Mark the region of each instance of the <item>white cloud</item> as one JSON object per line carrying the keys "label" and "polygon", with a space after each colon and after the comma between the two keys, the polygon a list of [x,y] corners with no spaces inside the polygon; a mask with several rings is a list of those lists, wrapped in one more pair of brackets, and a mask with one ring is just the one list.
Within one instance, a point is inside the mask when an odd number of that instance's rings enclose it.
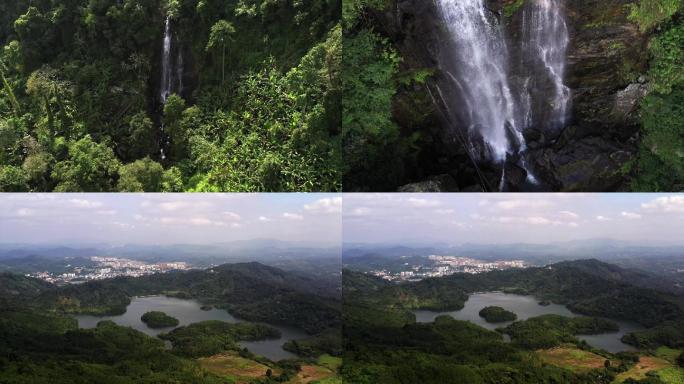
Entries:
{"label": "white cloud", "polygon": [[440,201],[415,198],[409,198],[407,201],[410,205],[414,207],[421,208],[436,207],[441,205]]}
{"label": "white cloud", "polygon": [[302,215],[293,213],[286,212],[282,215],[285,219],[292,220],[303,220],[304,217]]}
{"label": "white cloud", "polygon": [[643,203],[641,207],[646,210],[664,212],[669,212],[684,213],[684,195],[678,195],[674,196],[670,196],[660,197],[653,200],[647,203]]}
{"label": "white cloud", "polygon": [[36,213],[35,212],[33,209],[25,208],[24,208],[17,209],[16,214],[16,215],[20,217],[25,217],[32,216]]}
{"label": "white cloud", "polygon": [[360,217],[369,216],[372,210],[366,207],[358,207],[350,210],[345,209],[344,211],[344,215],[347,216],[356,217]]}
{"label": "white cloud", "polygon": [[525,208],[529,209],[536,208],[542,208],[547,207],[551,205],[548,201],[544,200],[540,200],[518,199],[514,199],[510,200],[506,200],[500,201],[496,203],[496,207],[506,210],[510,210],[520,208]]}
{"label": "white cloud", "polygon": [[241,219],[241,216],[238,214],[233,212],[227,211],[223,212],[223,214],[227,219],[237,221]]}
{"label": "white cloud", "polygon": [[114,215],[118,212],[115,210],[99,210],[95,213],[102,215]]}
{"label": "white cloud", "polygon": [[598,217],[597,215],[595,219],[598,221],[610,221],[611,219],[607,217],[599,215]]}
{"label": "white cloud", "polygon": [[621,216],[630,219],[639,219],[642,217],[641,215],[636,213],[623,211],[622,213],[621,211]]}
{"label": "white cloud", "polygon": [[258,220],[262,222],[270,222],[273,220],[265,216],[259,216]]}
{"label": "white cloud", "polygon": [[560,225],[564,223],[556,220],[551,220],[547,218],[539,216],[532,216],[530,217],[500,217],[498,222],[505,223],[521,223],[535,225]]}
{"label": "white cloud", "polygon": [[574,219],[578,219],[580,216],[577,214],[571,211],[567,211],[560,211],[560,214],[568,218]]}
{"label": "white cloud", "polygon": [[102,206],[103,204],[100,202],[82,199],[70,199],[69,202],[73,204],[75,206],[79,208],[97,208]]}
{"label": "white cloud", "polygon": [[340,213],[342,209],[342,197],[334,197],[332,198],[325,198],[317,200],[313,203],[304,205],[304,209],[307,211],[317,213]]}
{"label": "white cloud", "polygon": [[198,201],[194,202],[188,201],[171,201],[167,202],[162,202],[158,204],[159,208],[165,211],[177,211],[183,209],[190,210],[190,209],[194,210],[212,207],[212,203],[205,201]]}
{"label": "white cloud", "polygon": [[447,215],[455,213],[455,210],[453,209],[438,209],[434,211],[436,212],[434,213],[442,215]]}
{"label": "white cloud", "polygon": [[[228,226],[228,223],[221,221],[214,220],[204,217],[179,218],[177,217],[162,217],[154,221],[156,221],[165,225],[177,225],[208,226]],[[231,226],[234,227],[236,223],[232,223]]]}

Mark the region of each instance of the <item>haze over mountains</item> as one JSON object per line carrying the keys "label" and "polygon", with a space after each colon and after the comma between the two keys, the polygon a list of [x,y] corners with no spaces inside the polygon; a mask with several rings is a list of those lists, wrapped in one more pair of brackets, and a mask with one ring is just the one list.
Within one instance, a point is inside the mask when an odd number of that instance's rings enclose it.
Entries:
{"label": "haze over mountains", "polygon": [[256,257],[265,259],[282,257],[295,254],[299,257],[315,257],[339,255],[339,244],[324,242],[286,241],[274,239],[262,238],[260,239],[242,240],[219,243],[203,244],[162,244],[158,245],[138,244],[112,245],[104,243],[61,243],[44,244],[0,243],[0,259],[5,259],[31,255],[49,257],[61,257],[92,256],[97,255],[136,256],[146,260],[191,259],[210,259],[214,258],[226,260],[252,259]]}
{"label": "haze over mountains", "polygon": [[581,258],[595,258],[603,260],[611,260],[638,256],[642,258],[680,256],[684,255],[684,245],[646,245],[634,242],[604,238],[543,243],[520,243],[492,244],[476,243],[448,244],[443,242],[407,243],[396,244],[384,243],[343,243],[343,258],[359,256],[366,254],[380,254],[388,256],[443,254],[452,254],[486,260],[495,260],[522,259],[541,265],[563,260],[571,260]]}

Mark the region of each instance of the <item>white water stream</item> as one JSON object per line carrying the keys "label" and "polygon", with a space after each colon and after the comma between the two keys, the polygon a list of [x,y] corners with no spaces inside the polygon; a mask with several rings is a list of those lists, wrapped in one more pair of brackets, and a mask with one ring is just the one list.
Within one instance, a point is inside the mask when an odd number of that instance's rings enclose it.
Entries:
{"label": "white water stream", "polygon": [[[441,63],[442,68],[459,96],[459,104],[450,109],[458,110],[461,120],[465,120],[470,140],[484,143],[483,153],[474,155],[504,166],[508,155],[521,155],[527,150],[523,130],[530,127],[545,129],[549,127],[557,128],[566,123],[571,94],[570,90],[564,83],[566,49],[569,43],[568,30],[563,14],[561,0],[529,0],[523,11],[522,34],[523,38],[521,54],[529,56],[523,60],[534,65],[524,70],[531,75],[515,87],[511,81],[510,56],[500,15],[488,9],[484,0],[435,0],[453,46],[455,62]],[[528,182],[537,183],[523,156],[517,164],[528,171]],[[532,107],[546,102],[545,114],[535,114]],[[503,170],[499,188],[504,189],[506,175]],[[539,89],[540,84],[550,84],[553,90]],[[476,150],[472,141],[470,151]]]}

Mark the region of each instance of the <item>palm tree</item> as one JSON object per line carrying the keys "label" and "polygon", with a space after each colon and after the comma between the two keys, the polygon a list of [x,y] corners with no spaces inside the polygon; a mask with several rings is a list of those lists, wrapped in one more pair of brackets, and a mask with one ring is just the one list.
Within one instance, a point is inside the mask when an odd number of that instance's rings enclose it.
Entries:
{"label": "palm tree", "polygon": [[225,52],[227,43],[232,39],[231,36],[235,31],[233,25],[229,22],[225,20],[220,20],[211,27],[210,37],[206,47],[207,51],[220,47],[222,52],[222,85],[225,80]]}

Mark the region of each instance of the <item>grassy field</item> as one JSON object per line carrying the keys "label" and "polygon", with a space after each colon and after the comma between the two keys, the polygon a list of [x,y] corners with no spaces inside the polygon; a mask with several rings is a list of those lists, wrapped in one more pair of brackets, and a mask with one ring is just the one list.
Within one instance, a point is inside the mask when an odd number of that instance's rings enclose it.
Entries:
{"label": "grassy field", "polygon": [[679,356],[681,352],[680,350],[666,347],[661,347],[656,350],[656,356],[666,360],[674,364],[676,363],[676,360]]}
{"label": "grassy field", "polygon": [[298,374],[297,377],[288,382],[288,384],[342,384],[341,378],[337,375],[337,371],[342,362],[341,358],[324,354],[319,357],[315,365],[302,365],[301,370]]}
{"label": "grassy field", "polygon": [[342,363],[342,359],[339,357],[334,357],[325,353],[318,358],[317,364],[335,371],[340,367]]}
{"label": "grassy field", "polygon": [[[232,383],[239,384],[246,384],[252,382],[254,379],[266,377],[266,372],[271,367],[249,359],[243,358],[232,352],[228,352],[205,358],[198,359],[199,364],[205,369],[228,380]],[[322,355],[315,364],[302,364],[300,373],[285,384],[342,384],[341,378],[336,374],[337,370],[341,364],[341,358],[335,357],[328,355]],[[280,374],[278,369],[272,369],[273,376]]]}
{"label": "grassy field", "polygon": [[302,365],[300,371],[295,378],[287,382],[287,384],[333,384],[342,383],[341,379],[337,376],[336,372],[328,368],[316,365]]}
{"label": "grassy field", "polygon": [[558,347],[537,351],[538,356],[546,363],[564,368],[576,372],[582,372],[604,367],[606,358],[591,352],[581,350],[571,346],[562,346]]}
{"label": "grassy field", "polygon": [[639,380],[646,378],[646,374],[653,371],[665,384],[684,384],[684,370],[672,363],[678,355],[679,351],[667,349],[660,349],[655,353],[659,356],[642,356],[639,361],[629,370],[618,375],[614,383],[621,383],[628,378]]}
{"label": "grassy field", "polygon": [[[208,371],[232,381],[237,384],[249,383],[253,379],[266,376],[267,371],[270,367],[252,360],[243,358],[233,353],[224,353],[216,355],[198,359],[199,364]],[[278,370],[273,370],[274,375],[279,374]]]}

